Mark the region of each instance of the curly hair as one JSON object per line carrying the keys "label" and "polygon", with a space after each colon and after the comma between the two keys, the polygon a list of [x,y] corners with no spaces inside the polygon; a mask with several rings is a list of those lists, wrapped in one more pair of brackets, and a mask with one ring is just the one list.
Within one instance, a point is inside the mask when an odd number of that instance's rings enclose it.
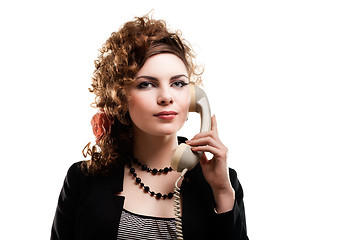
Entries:
{"label": "curly hair", "polygon": [[160,20],[155,20],[147,15],[142,17],[138,17],[124,24],[117,32],[113,32],[103,45],[98,58],[95,62],[95,68],[92,79],[92,88],[88,90],[95,94],[95,101],[92,105],[97,108],[101,109],[107,114],[115,118],[115,120],[111,127],[110,134],[106,135],[99,141],[100,153],[96,151],[91,151],[92,159],[83,163],[83,169],[92,174],[98,173],[103,174],[109,171],[111,167],[116,166],[125,161],[131,156],[132,150],[132,135],[131,120],[127,110],[127,88],[133,83],[135,75],[144,64],[147,59],[154,55],[161,53],[171,53],[176,55],[182,60],[188,71],[190,82],[197,84],[201,84],[201,79],[202,69],[194,63],[195,55],[190,46],[181,36],[179,31],[173,32],[169,31],[164,21]]}

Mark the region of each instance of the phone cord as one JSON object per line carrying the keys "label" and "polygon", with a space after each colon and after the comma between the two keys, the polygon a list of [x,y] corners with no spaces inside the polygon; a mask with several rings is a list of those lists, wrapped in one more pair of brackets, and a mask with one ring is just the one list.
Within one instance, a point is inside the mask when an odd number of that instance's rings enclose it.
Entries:
{"label": "phone cord", "polygon": [[175,188],[174,193],[175,191],[174,198],[174,204],[175,220],[176,230],[177,240],[183,240],[182,225],[181,215],[180,196],[180,187],[178,187],[178,182],[183,178],[185,174],[188,170],[186,167],[182,172],[180,176],[175,183]]}

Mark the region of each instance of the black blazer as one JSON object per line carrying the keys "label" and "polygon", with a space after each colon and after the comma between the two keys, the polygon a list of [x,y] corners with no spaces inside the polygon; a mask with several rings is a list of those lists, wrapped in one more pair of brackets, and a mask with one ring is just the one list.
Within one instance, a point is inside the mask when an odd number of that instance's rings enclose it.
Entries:
{"label": "black blazer", "polygon": [[[51,233],[51,240],[86,240],[94,239],[101,240],[117,240],[118,227],[124,202],[124,197],[115,195],[123,190],[123,167],[114,171],[108,176],[88,176],[83,173],[80,168],[80,162],[72,165],[68,171],[59,198]],[[236,200],[232,211],[220,214],[214,213],[214,200],[212,190],[209,184],[207,183],[202,174],[201,166],[198,164],[194,169],[186,173],[181,187],[182,201],[182,212],[183,234],[185,240],[196,239],[232,239],[243,240],[247,239],[245,216],[243,200],[243,191],[236,174],[235,170],[229,169],[231,183],[235,191]]]}

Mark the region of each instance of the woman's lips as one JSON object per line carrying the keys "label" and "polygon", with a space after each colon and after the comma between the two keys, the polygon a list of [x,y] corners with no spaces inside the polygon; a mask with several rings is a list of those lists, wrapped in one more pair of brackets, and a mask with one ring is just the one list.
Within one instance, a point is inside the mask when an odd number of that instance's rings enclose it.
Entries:
{"label": "woman's lips", "polygon": [[173,111],[164,111],[160,112],[156,114],[154,114],[154,116],[159,118],[162,119],[167,120],[171,120],[175,118],[178,113]]}

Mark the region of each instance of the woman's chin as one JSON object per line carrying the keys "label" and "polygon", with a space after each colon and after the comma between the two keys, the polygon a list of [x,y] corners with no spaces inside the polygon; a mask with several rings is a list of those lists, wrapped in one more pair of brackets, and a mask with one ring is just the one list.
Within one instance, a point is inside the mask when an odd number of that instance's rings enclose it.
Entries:
{"label": "woman's chin", "polygon": [[181,129],[184,124],[177,122],[179,123],[161,124],[152,124],[151,126],[147,125],[139,126],[135,126],[135,129],[133,130],[139,131],[139,133],[143,132],[144,133],[158,137],[176,136],[178,131]]}
{"label": "woman's chin", "polygon": [[160,137],[174,136],[174,135],[176,136],[179,129],[175,129],[174,131],[174,127],[168,129],[165,127],[163,128],[158,129],[154,129],[148,133],[151,133],[149,134]]}

